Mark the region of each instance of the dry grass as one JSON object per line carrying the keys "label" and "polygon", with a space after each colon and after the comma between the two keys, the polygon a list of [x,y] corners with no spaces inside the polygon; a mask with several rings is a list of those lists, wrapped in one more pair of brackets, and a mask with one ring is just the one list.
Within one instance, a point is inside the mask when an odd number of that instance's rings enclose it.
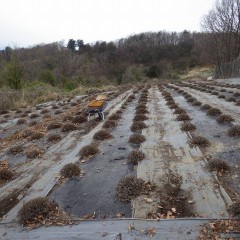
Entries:
{"label": "dry grass", "polygon": [[16,155],[23,152],[24,150],[24,149],[23,145],[18,145],[14,146],[9,149],[9,153],[13,155]]}
{"label": "dry grass", "polygon": [[146,111],[146,108],[140,108],[136,110],[135,114],[148,114],[149,113],[147,109]]}
{"label": "dry grass", "polygon": [[144,121],[148,119],[148,117],[146,115],[142,114],[136,114],[134,118],[133,117],[133,121]]}
{"label": "dry grass", "polygon": [[81,172],[81,171],[80,167],[76,164],[72,163],[68,163],[70,164],[67,164],[62,168],[60,172],[61,176],[65,177],[66,178],[70,178],[75,176],[79,176]]}
{"label": "dry grass", "polygon": [[49,110],[47,109],[43,109],[43,111],[42,109],[40,113],[43,114],[49,113]]}
{"label": "dry grass", "polygon": [[63,112],[60,110],[56,110],[54,113],[54,115],[62,114]]}
{"label": "dry grass", "polygon": [[94,140],[102,140],[111,139],[112,137],[112,136],[108,131],[104,130],[99,130],[101,131],[96,132],[93,137]]}
{"label": "dry grass", "polygon": [[143,129],[147,127],[147,125],[142,121],[135,121],[131,126],[131,131],[136,132],[141,132],[142,130]]}
{"label": "dry grass", "polygon": [[116,188],[116,196],[118,200],[124,203],[129,202],[134,198],[140,195],[143,189],[144,185],[144,181],[141,179],[137,178],[134,176],[127,176],[120,180]]}
{"label": "dry grass", "polygon": [[24,225],[24,226],[29,224],[34,223],[36,224],[41,222],[44,220],[48,219],[56,210],[56,205],[55,205],[48,200],[47,198],[40,197],[31,200],[25,203],[21,209],[19,210],[18,215],[19,222]]}
{"label": "dry grass", "polygon": [[96,155],[99,151],[99,150],[95,145],[91,144],[89,145],[87,145],[82,148],[79,152],[80,157],[83,158],[92,156]]}
{"label": "dry grass", "polygon": [[192,97],[188,97],[190,98],[187,98],[187,102],[192,103],[192,102],[196,101],[196,99]]}
{"label": "dry grass", "polygon": [[217,118],[217,122],[222,123],[230,123],[234,121],[234,118],[230,115],[223,114],[221,115]]}
{"label": "dry grass", "polygon": [[70,123],[66,123],[62,126],[61,130],[62,132],[66,132],[73,131],[77,130],[77,128],[74,124]]}
{"label": "dry grass", "polygon": [[51,134],[49,135],[47,140],[50,142],[57,142],[61,140],[62,139],[60,134]]}
{"label": "dry grass", "polygon": [[176,118],[177,121],[186,121],[191,119],[189,115],[185,113],[181,113],[183,114],[179,114]]}
{"label": "dry grass", "polygon": [[121,115],[116,113],[113,114],[108,117],[108,120],[119,120],[121,117]]}
{"label": "dry grass", "polygon": [[216,116],[222,114],[221,110],[217,108],[211,108],[207,111],[207,115]]}
{"label": "dry grass", "polygon": [[208,167],[211,171],[224,172],[229,171],[230,169],[229,165],[223,160],[221,159],[211,159],[208,163]]}
{"label": "dry grass", "polygon": [[54,122],[50,123],[47,127],[48,130],[57,129],[62,127],[62,124],[58,122]]}
{"label": "dry grass", "polygon": [[138,162],[143,160],[145,158],[145,154],[142,152],[138,150],[134,150],[130,152],[128,156],[128,163],[135,165],[139,163]]}
{"label": "dry grass", "polygon": [[14,174],[11,170],[7,169],[1,169],[0,172],[0,182],[5,182],[11,180],[14,176]]}
{"label": "dry grass", "polygon": [[71,115],[67,115],[63,117],[63,122],[70,121],[72,121],[74,117]]}
{"label": "dry grass", "polygon": [[190,144],[194,146],[210,146],[211,144],[207,139],[201,136],[196,136],[194,137],[190,140]]}
{"label": "dry grass", "polygon": [[39,123],[35,120],[31,121],[30,121],[28,125],[29,126],[34,126],[38,124]]}
{"label": "dry grass", "polygon": [[196,130],[196,126],[194,124],[190,123],[184,123],[183,125],[182,123],[181,129],[182,131],[191,132],[195,131]]}
{"label": "dry grass", "polygon": [[103,124],[103,128],[108,129],[113,128],[117,126],[117,122],[113,120],[108,120]]}
{"label": "dry grass", "polygon": [[26,123],[27,122],[26,119],[22,118],[21,118],[17,120],[17,125],[21,125]]}
{"label": "dry grass", "polygon": [[207,104],[203,104],[205,105],[202,105],[201,109],[203,110],[207,110],[213,107],[210,106],[212,105]]}
{"label": "dry grass", "polygon": [[175,109],[179,108],[179,105],[175,103],[168,106],[170,109]]}
{"label": "dry grass", "polygon": [[236,125],[232,127],[228,130],[228,134],[229,136],[238,137],[240,136],[240,125]]}
{"label": "dry grass", "polygon": [[130,136],[129,141],[131,143],[135,144],[139,144],[145,141],[147,139],[141,134],[134,134]]}
{"label": "dry grass", "polygon": [[230,97],[226,100],[229,102],[236,102],[236,98],[232,97]]}
{"label": "dry grass", "polygon": [[199,101],[195,101],[191,103],[193,104],[191,105],[196,106],[201,106],[203,104]]}
{"label": "dry grass", "polygon": [[73,118],[72,123],[82,123],[87,121],[87,117],[85,115],[81,114],[82,115],[79,115]]}

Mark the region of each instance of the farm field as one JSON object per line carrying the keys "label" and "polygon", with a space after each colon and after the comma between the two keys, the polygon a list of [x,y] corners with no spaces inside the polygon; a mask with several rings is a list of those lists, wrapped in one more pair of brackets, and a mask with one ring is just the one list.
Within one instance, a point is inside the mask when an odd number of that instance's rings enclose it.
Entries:
{"label": "farm field", "polygon": [[[234,238],[236,232],[240,231],[237,217],[240,213],[239,197],[240,193],[240,82],[229,83],[222,81],[191,81],[173,82],[166,84],[148,84],[131,87],[122,87],[117,91],[102,93],[108,96],[109,102],[105,112],[105,120],[99,120],[96,116],[89,119],[83,111],[88,101],[97,95],[81,96],[10,111],[2,111],[0,117],[0,216],[1,222],[0,229],[1,239],[11,239],[17,236],[27,239],[37,238],[42,239],[66,239],[67,234],[85,239],[180,239],[213,239],[223,234]],[[37,198],[44,198],[56,206],[47,213],[40,213],[32,219],[26,217],[31,213],[21,210],[27,202]],[[92,234],[92,238],[87,238],[87,233]],[[53,235],[57,231],[60,236]]]}

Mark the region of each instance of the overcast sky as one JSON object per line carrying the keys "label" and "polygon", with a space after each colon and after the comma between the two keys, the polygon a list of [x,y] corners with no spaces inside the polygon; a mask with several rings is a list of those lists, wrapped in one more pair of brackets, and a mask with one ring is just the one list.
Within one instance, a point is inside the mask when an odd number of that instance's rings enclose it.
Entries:
{"label": "overcast sky", "polygon": [[1,11],[0,18],[0,50],[7,45],[21,47],[25,47],[39,43],[48,43],[63,40],[66,42],[71,38],[76,39],[82,39],[86,43],[90,43],[99,40],[111,41],[137,33],[149,31],[157,31],[161,30],[174,31],[181,31],[185,30],[196,31],[201,31],[200,23],[202,16],[207,13],[213,6],[215,0],[0,0]]}

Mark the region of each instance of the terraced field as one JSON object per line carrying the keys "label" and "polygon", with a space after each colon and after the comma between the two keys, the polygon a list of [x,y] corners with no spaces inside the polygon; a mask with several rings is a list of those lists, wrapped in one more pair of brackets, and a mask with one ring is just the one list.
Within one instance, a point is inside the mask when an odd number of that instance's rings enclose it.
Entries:
{"label": "terraced field", "polygon": [[[30,235],[21,229],[20,223],[31,228],[47,225],[71,225],[80,222],[78,231],[90,231],[90,228],[81,227],[82,221],[91,220],[91,224],[97,224],[96,220],[107,227],[97,231],[94,240],[104,236],[110,239],[139,239],[151,238],[158,239],[176,239],[183,235],[183,239],[202,239],[201,228],[208,239],[213,239],[210,230],[201,226],[212,219],[233,220],[240,212],[240,176],[239,172],[240,164],[240,84],[228,84],[210,81],[189,81],[181,83],[143,85],[133,88],[125,87],[116,92],[105,93],[110,99],[106,113],[106,118],[103,122],[93,116],[88,122],[83,110],[88,100],[95,96],[81,96],[74,98],[13,111],[2,111],[0,117],[1,126],[0,139],[1,143],[0,168],[1,185],[0,200],[1,234],[3,239],[10,239],[20,233],[22,238],[30,239],[39,235],[41,239],[65,239],[63,233],[45,238],[39,233],[49,231],[39,227],[39,232],[32,231]],[[41,214],[36,216],[33,220],[21,221],[20,209],[29,201],[43,196],[58,207],[58,215],[54,210],[45,220]],[[116,220],[128,221],[128,231],[112,230],[105,221],[112,221],[120,228]],[[129,221],[137,219],[150,220],[145,230],[141,231],[139,223]],[[168,235],[160,235],[163,224],[158,220],[169,221],[169,226],[163,226]],[[230,233],[221,228],[215,235]],[[67,165],[74,170],[62,170]],[[198,225],[190,220],[200,220]],[[66,232],[76,235],[68,228]],[[237,231],[236,225],[230,230]],[[2,178],[4,170],[7,174]],[[99,230],[99,224],[94,227]]]}

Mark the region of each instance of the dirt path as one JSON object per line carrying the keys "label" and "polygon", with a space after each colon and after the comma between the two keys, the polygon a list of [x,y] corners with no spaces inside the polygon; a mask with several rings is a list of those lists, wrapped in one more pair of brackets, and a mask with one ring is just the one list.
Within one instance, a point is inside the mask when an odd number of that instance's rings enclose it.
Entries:
{"label": "dirt path", "polygon": [[[33,183],[31,187],[22,195],[18,196],[19,203],[13,208],[6,215],[2,222],[7,222],[11,221],[15,219],[19,210],[25,202],[36,197],[46,196],[58,181],[60,176],[59,172],[64,165],[68,163],[72,163],[79,160],[78,151],[84,146],[90,143],[94,134],[102,128],[103,122],[102,122],[86,135],[79,137],[76,131],[71,133],[59,143],[50,148],[46,154],[44,154],[42,158],[38,159],[29,165],[25,166],[26,171],[14,180],[8,183],[1,188],[0,199],[2,199],[8,195],[12,192],[22,189],[31,182]],[[128,91],[120,96],[110,104],[108,105],[108,109],[111,109],[110,114],[118,110],[121,105],[123,101],[123,97],[128,96],[131,91]]]}
{"label": "dirt path", "polygon": [[172,183],[170,178],[178,178],[178,182],[174,184],[180,184],[182,190],[190,193],[187,204],[194,204],[194,212],[196,216],[217,218],[227,216],[226,204],[232,202],[222,187],[218,184],[213,175],[209,173],[204,169],[205,163],[203,156],[199,148],[191,148],[188,144],[188,136],[180,130],[180,123],[173,120],[175,117],[170,109],[166,105],[166,103],[158,89],[155,87],[150,89],[150,98],[148,102],[149,120],[145,122],[149,127],[142,132],[146,137],[147,141],[141,145],[141,150],[147,155],[146,160],[142,161],[138,166],[137,172],[137,176],[145,180],[154,182],[160,190],[160,194],[156,192],[151,193],[150,198],[154,201],[148,204],[144,199],[145,196],[141,196],[133,202],[134,209],[133,216],[145,218],[148,213],[155,211],[158,203],[161,199],[161,190],[165,191],[166,183]]}

